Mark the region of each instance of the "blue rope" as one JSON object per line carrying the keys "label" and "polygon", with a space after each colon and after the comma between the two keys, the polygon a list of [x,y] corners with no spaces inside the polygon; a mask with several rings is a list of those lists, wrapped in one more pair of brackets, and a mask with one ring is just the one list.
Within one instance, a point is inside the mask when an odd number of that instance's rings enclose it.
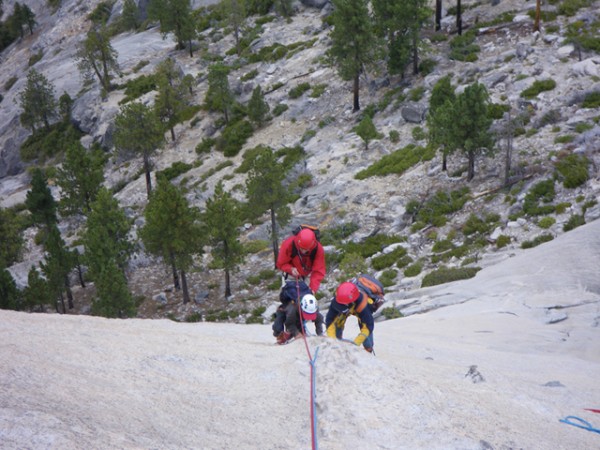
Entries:
{"label": "blue rope", "polygon": [[[560,422],[575,426],[579,428],[585,429],[589,431],[595,432],[600,434],[600,429],[595,428],[588,422],[578,417],[574,416],[568,416],[564,419],[559,419]],[[572,421],[577,421],[575,422]]]}

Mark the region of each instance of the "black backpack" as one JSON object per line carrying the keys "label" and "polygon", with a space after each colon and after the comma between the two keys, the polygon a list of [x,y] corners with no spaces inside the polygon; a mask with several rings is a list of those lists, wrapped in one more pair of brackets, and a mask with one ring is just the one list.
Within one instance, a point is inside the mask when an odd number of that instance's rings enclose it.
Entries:
{"label": "black backpack", "polygon": [[298,294],[300,299],[307,294],[311,294],[312,292],[305,282],[301,280],[297,281],[298,282],[290,280],[285,282],[285,284],[280,292],[280,302],[285,305],[289,304],[291,302],[299,301]]}

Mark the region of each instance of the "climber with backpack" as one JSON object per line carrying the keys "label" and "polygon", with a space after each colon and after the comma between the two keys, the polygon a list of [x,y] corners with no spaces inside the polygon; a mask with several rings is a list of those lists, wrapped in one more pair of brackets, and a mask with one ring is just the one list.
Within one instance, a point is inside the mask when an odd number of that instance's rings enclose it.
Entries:
{"label": "climber with backpack", "polygon": [[[292,283],[298,292],[293,300],[295,306],[305,293],[300,292],[299,286],[301,281],[305,283],[309,280],[307,286],[310,294],[314,295],[318,290],[326,272],[325,253],[322,245],[319,241],[320,235],[318,228],[307,225],[300,225],[294,229],[293,234],[282,242],[279,250],[276,267],[284,273],[284,284],[280,293],[281,304],[278,308],[273,326],[273,334],[276,338],[283,333],[286,314],[286,309],[290,304],[288,284]],[[294,280],[287,280],[291,276]]]}
{"label": "climber with backpack", "polygon": [[[332,300],[326,318],[326,326],[327,336],[338,339],[342,339],[346,321],[349,315],[357,316],[359,328],[359,333],[353,341],[354,345],[362,345],[366,351],[372,353],[374,344],[373,336],[374,326],[374,321],[373,314],[383,302],[383,286],[379,289],[379,281],[371,277],[367,280],[358,281],[363,275],[342,283],[337,288],[335,296]],[[361,289],[360,285],[366,281],[372,282],[373,280],[378,281],[368,289]],[[370,289],[374,289],[382,294],[372,292],[366,293]],[[377,298],[370,298],[371,295]]]}
{"label": "climber with backpack", "polygon": [[303,296],[299,306],[291,307],[286,310],[285,331],[278,336],[277,343],[282,345],[287,343],[291,340],[303,334],[308,334],[306,326],[308,322],[314,322],[316,335],[321,336],[323,332],[324,319],[318,308],[318,303],[316,297],[309,293]]}

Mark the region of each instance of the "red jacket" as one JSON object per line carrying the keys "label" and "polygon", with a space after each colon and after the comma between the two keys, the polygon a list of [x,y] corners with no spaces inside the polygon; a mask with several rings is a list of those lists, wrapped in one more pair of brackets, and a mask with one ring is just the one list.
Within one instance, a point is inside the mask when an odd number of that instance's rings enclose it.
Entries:
{"label": "red jacket", "polygon": [[277,261],[277,268],[282,271],[291,274],[291,270],[294,266],[302,277],[310,276],[310,281],[309,286],[313,293],[317,291],[323,278],[324,278],[326,270],[325,255],[323,247],[320,242],[317,242],[317,249],[313,260],[311,260],[311,254],[303,255],[296,251],[297,254],[292,258],[294,246],[294,236],[291,236],[283,241],[279,250]]}

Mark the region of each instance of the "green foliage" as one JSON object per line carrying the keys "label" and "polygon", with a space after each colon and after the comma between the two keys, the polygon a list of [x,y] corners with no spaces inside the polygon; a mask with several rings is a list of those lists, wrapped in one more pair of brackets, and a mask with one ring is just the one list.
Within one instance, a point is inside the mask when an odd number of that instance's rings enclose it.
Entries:
{"label": "green foliage", "polygon": [[43,58],[43,54],[44,55],[42,50],[40,50],[40,51],[30,56],[29,60],[28,61],[28,66],[30,67],[34,65]]}
{"label": "green foliage", "polygon": [[531,216],[546,215],[554,212],[555,208],[553,205],[540,205],[540,203],[551,203],[555,197],[554,180],[550,179],[539,182],[532,187],[525,197],[523,207],[524,213]]}
{"label": "green foliage", "polygon": [[259,73],[257,69],[253,69],[242,76],[240,78],[241,81],[248,81],[255,78],[258,74]]}
{"label": "green foliage", "polygon": [[442,267],[429,273],[423,278],[421,287],[427,287],[446,283],[466,279],[473,278],[481,268],[477,267],[447,268]]}
{"label": "green foliage", "polygon": [[527,249],[535,247],[543,243],[548,242],[554,239],[554,237],[550,234],[543,234],[538,236],[532,240],[530,240],[522,242],[521,247],[523,249]]}
{"label": "green foliage", "polygon": [[423,268],[423,266],[421,262],[417,262],[413,264],[408,266],[403,272],[403,273],[405,277],[414,277],[420,274]]}
{"label": "green foliage", "polygon": [[414,101],[412,102],[417,102],[422,99],[422,98],[425,93],[425,87],[423,86],[417,86],[419,87],[414,88],[409,92],[408,96],[409,100]]}
{"label": "green foliage", "polygon": [[496,247],[500,249],[510,244],[511,240],[510,236],[503,235],[499,235],[496,241]]}
{"label": "green foliage", "polygon": [[555,137],[554,142],[554,143],[558,143],[563,144],[573,142],[575,138],[575,136],[570,134],[566,134],[568,135],[563,135]]}
{"label": "green foliage", "polygon": [[600,91],[596,91],[586,95],[586,96],[582,103],[582,107],[585,108],[600,108]]}
{"label": "green foliage", "polygon": [[112,8],[116,0],[105,0],[100,2],[92,12],[88,15],[87,19],[96,24],[106,24],[109,20]]}
{"label": "green foliage", "polygon": [[432,252],[435,253],[441,253],[455,248],[455,246],[450,239],[446,239],[442,240],[439,240],[435,242],[432,248]]}
{"label": "green foliage", "polygon": [[401,236],[393,235],[375,234],[377,235],[369,236],[360,242],[349,242],[343,245],[343,249],[345,253],[355,253],[360,255],[364,258],[367,258],[381,251],[386,247],[392,244],[405,241],[406,238]]}
{"label": "green foliage", "polygon": [[373,122],[371,117],[369,115],[365,115],[361,121],[353,130],[362,139],[365,144],[365,149],[368,150],[369,141],[382,137],[382,136],[377,130]]}
{"label": "green foliage", "polygon": [[250,120],[259,126],[263,124],[266,119],[269,112],[270,108],[264,97],[263,93],[259,84],[253,91],[251,98],[248,104],[248,116]]}
{"label": "green foliage", "polygon": [[424,202],[413,201],[409,202],[406,209],[409,214],[413,214],[416,220],[427,224],[431,224],[436,226],[440,226],[446,223],[446,215],[459,211],[470,198],[470,189],[464,186],[463,188],[449,192],[439,191]]}
{"label": "green foliage", "polygon": [[219,111],[224,114],[225,121],[228,122],[234,103],[234,98],[229,85],[228,76],[230,68],[221,63],[216,63],[209,66],[208,81],[208,88],[205,97],[205,106],[211,111]]}
{"label": "green foliage", "polygon": [[61,151],[74,145],[78,145],[83,133],[79,130],[69,123],[61,122],[56,122],[47,129],[39,129],[27,138],[20,148],[20,155],[23,161],[32,161],[38,159],[39,162],[43,162],[61,153]]}
{"label": "green foliage", "polygon": [[309,83],[308,82],[304,82],[299,84],[293,88],[288,92],[288,94],[291,99],[295,99],[300,97],[307,91],[311,88]]}
{"label": "green foliage", "polygon": [[545,216],[540,219],[537,224],[540,228],[544,229],[548,229],[549,228],[556,223],[556,219],[552,217],[549,216]]}
{"label": "green foliage", "polygon": [[244,244],[244,249],[247,254],[254,254],[270,249],[270,242],[266,240],[250,240]]}
{"label": "green foliage", "polygon": [[287,104],[283,103],[278,103],[273,110],[273,116],[277,117],[281,115],[284,112],[289,109],[289,106]]}
{"label": "green foliage", "polygon": [[96,145],[88,152],[78,141],[67,148],[64,163],[57,169],[56,178],[56,183],[61,189],[60,210],[64,215],[79,214],[77,213],[87,214],[91,208],[91,204],[95,199],[104,181],[104,166],[106,159],[104,152]]}
{"label": "green foliage", "polygon": [[16,286],[16,284],[9,271],[5,267],[0,267],[0,309],[11,310],[19,310],[21,306],[21,293]]}
{"label": "green foliage", "polygon": [[531,99],[536,97],[541,92],[553,90],[556,86],[556,82],[552,79],[545,79],[543,80],[538,80],[534,81],[533,85],[521,92],[520,97]]}
{"label": "green foliage", "polygon": [[540,125],[538,126],[543,127],[550,124],[554,124],[558,123],[561,119],[561,115],[559,110],[555,109],[551,110],[544,114],[544,115],[540,120]]}
{"label": "green foliage", "polygon": [[282,164],[282,168],[286,173],[294,167],[297,163],[306,159],[307,155],[304,149],[301,145],[297,145],[293,147],[284,147],[276,151],[275,154],[277,158],[283,158]]}
{"label": "green foliage", "polygon": [[246,324],[250,324],[255,323],[261,324],[264,322],[263,319],[262,314],[266,311],[266,307],[262,306],[259,306],[253,310],[251,314],[246,320]]}
{"label": "green foliage", "polygon": [[398,131],[396,130],[391,130],[389,133],[389,137],[391,142],[394,143],[398,143],[400,139],[400,136]]}
{"label": "green foliage", "polygon": [[434,71],[437,64],[437,63],[434,59],[430,58],[425,58],[420,61],[418,66],[418,70],[421,75],[421,76],[425,77],[430,74]]}
{"label": "green foliage", "polygon": [[47,175],[40,168],[34,168],[32,172],[31,189],[26,193],[25,205],[31,214],[31,220],[33,224],[45,227],[47,231],[58,222],[57,213],[57,203],[54,199],[48,185]]}
{"label": "green foliage", "polygon": [[490,232],[493,225],[494,225],[493,221],[486,221],[474,214],[471,214],[465,223],[462,228],[463,233],[467,236],[475,234],[485,234]]}
{"label": "green foliage", "polygon": [[111,80],[112,74],[119,74],[118,53],[112,46],[110,40],[110,33],[106,26],[103,25],[99,27],[93,27],[87,34],[86,38],[78,45],[75,57],[78,69],[86,82],[91,82],[92,78],[96,76],[106,94],[111,88]]}
{"label": "green foliage", "polygon": [[397,275],[397,270],[393,269],[389,269],[384,271],[383,271],[381,275],[380,274],[379,279],[385,288],[386,287],[392,286],[395,284],[395,280]]}
{"label": "green foliage", "polygon": [[422,127],[417,126],[412,129],[412,137],[417,141],[425,140],[427,136]]}
{"label": "green foliage", "polygon": [[580,186],[586,183],[589,178],[589,172],[588,168],[590,163],[587,157],[583,155],[574,154],[570,154],[556,163],[556,170],[563,182],[564,187],[572,189]]}
{"label": "green foliage", "polygon": [[[363,273],[368,271],[368,266],[366,262],[363,257],[359,254],[352,252],[345,252],[339,264],[340,275],[338,277],[339,280],[346,280],[358,273]],[[329,259],[327,263],[329,266]]]}
{"label": "green foliage", "polygon": [[450,49],[451,49],[449,57],[454,60],[466,62],[475,62],[478,58],[477,54],[480,50],[480,47],[474,43],[476,38],[476,35],[474,31],[469,31],[461,35],[454,37],[450,42]]}
{"label": "green foliage", "polygon": [[95,273],[96,296],[93,301],[92,306],[92,314],[110,318],[125,318],[134,317],[136,313],[136,309],[134,300],[131,294],[128,290],[126,277],[112,258],[101,267],[99,272]]}
{"label": "green foliage", "polygon": [[402,313],[396,308],[394,307],[387,307],[382,309],[381,314],[388,320],[390,320],[403,317]]}
{"label": "green foliage", "polygon": [[324,92],[327,87],[327,84],[319,84],[317,85],[312,87],[312,90],[309,96],[312,98],[319,98]]}
{"label": "green foliage", "polygon": [[186,163],[182,161],[175,161],[171,166],[160,171],[156,171],[156,178],[164,177],[168,180],[171,180],[188,171],[193,168],[193,165]]}
{"label": "green foliage", "polygon": [[25,88],[18,94],[18,104],[22,110],[22,112],[19,117],[21,124],[34,132],[40,123],[46,130],[50,130],[50,123],[57,115],[57,103],[54,92],[54,87],[45,76],[34,69],[31,69],[28,74]]}
{"label": "green foliage", "polygon": [[575,15],[579,9],[590,6],[593,3],[592,0],[563,0],[558,6],[558,14],[571,17]]}
{"label": "green foliage", "polygon": [[210,153],[210,152],[212,148],[216,143],[216,139],[210,138],[203,138],[201,142],[196,146],[195,150],[197,154],[201,154]]}
{"label": "green foliage", "polygon": [[564,224],[563,229],[563,231],[567,232],[586,223],[583,215],[574,215],[569,218],[569,220]]}
{"label": "green foliage", "polygon": [[509,111],[511,107],[507,104],[503,104],[491,103],[488,106],[488,116],[492,119],[496,120],[501,119],[504,115],[504,113]]}
{"label": "green foliage", "polygon": [[9,267],[15,263],[21,256],[24,246],[24,240],[22,232],[25,227],[24,220],[16,213],[14,209],[10,209],[0,208],[0,235],[2,238],[0,241],[0,268]]}
{"label": "green foliage", "polygon": [[[180,50],[185,48],[185,44],[191,41],[196,35],[195,25],[189,0],[150,0],[147,11],[149,19],[159,21],[161,34],[165,37],[172,32],[176,39]],[[190,56],[192,56],[192,51],[190,47]]]}
{"label": "green foliage", "polygon": [[383,156],[380,160],[367,168],[360,171],[354,177],[359,180],[365,179],[371,176],[383,176],[391,174],[396,174],[400,175],[418,163],[431,160],[435,155],[435,151],[429,148],[409,144],[407,146],[388,155]]}
{"label": "green foliage", "polygon": [[372,267],[377,271],[382,270],[395,264],[402,257],[406,256],[407,252],[404,247],[399,246],[389,253],[380,255],[372,258],[371,263]]}
{"label": "green foliage", "polygon": [[148,75],[142,75],[134,79],[127,81],[124,91],[125,97],[119,101],[119,104],[124,104],[136,99],[149,92],[156,90],[157,86],[156,79],[156,74],[150,74]]}
{"label": "green foliage", "polygon": [[237,155],[250,136],[252,136],[254,130],[251,123],[246,120],[239,120],[228,125],[217,139],[216,144],[216,148],[220,151],[227,157],[232,157]]}
{"label": "green foliage", "polygon": [[322,230],[321,243],[325,246],[329,245],[333,245],[340,246],[342,243],[342,241],[351,235],[360,228],[358,224],[354,222],[348,223],[342,223],[334,227],[328,227]]}

